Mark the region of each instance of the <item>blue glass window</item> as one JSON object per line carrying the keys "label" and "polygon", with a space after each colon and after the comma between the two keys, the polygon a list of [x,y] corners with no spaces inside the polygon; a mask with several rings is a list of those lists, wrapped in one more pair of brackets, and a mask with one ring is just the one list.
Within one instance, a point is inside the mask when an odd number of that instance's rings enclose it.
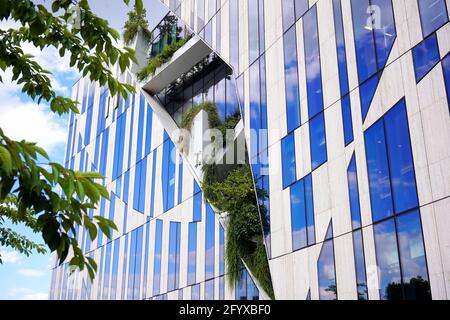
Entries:
{"label": "blue glass window", "polygon": [[344,135],[344,142],[346,146],[353,142],[354,137],[353,134],[353,126],[352,119],[351,104],[350,97],[351,96],[347,95],[342,98],[341,102],[342,114],[343,121]]}
{"label": "blue glass window", "polygon": [[327,161],[327,150],[326,141],[325,124],[324,113],[322,112],[310,121],[309,126],[310,124],[310,146],[311,152],[312,170],[316,169],[320,166]]}
{"label": "blue glass window", "polygon": [[154,265],[153,284],[153,295],[156,295],[160,293],[161,271],[161,261],[162,247],[162,243],[163,221],[158,219],[156,220],[155,243]]}
{"label": "blue glass window", "polygon": [[147,297],[147,290],[148,272],[148,268],[149,248],[150,228],[150,223],[148,222],[145,226],[145,244],[144,253],[145,251],[144,258],[144,263],[143,286],[142,284],[143,292],[143,298],[146,299]]}
{"label": "blue glass window", "polygon": [[294,1],[292,0],[282,0],[282,4],[283,24],[283,31],[287,31],[295,22],[296,21],[295,16],[295,10]]}
{"label": "blue glass window", "polygon": [[308,0],[294,0],[295,7],[295,11],[296,17],[297,20],[303,16],[308,10],[309,9]]}
{"label": "blue glass window", "polygon": [[306,77],[307,87],[308,103],[309,119],[312,118],[323,110],[323,96],[322,87],[321,68],[320,55],[319,40],[317,16],[317,7],[313,6],[303,17],[303,31],[304,39],[305,61]]}
{"label": "blue glass window", "polygon": [[150,152],[152,145],[152,129],[153,113],[152,109],[149,106],[147,109],[147,123],[145,127],[145,155],[148,155]]}
{"label": "blue glass window", "polygon": [[297,180],[296,177],[296,169],[295,146],[295,137],[293,132],[291,134],[284,138],[281,142],[282,165],[283,175],[283,188],[287,188],[290,185]]}
{"label": "blue glass window", "polygon": [[313,200],[312,180],[312,176],[308,175],[303,179],[294,184],[290,189],[291,209],[291,223],[292,239],[293,251],[298,250],[315,243],[314,207]]}
{"label": "blue glass window", "polygon": [[426,37],[438,29],[448,21],[447,7],[446,6],[445,0],[418,0],[420,14],[421,18],[422,30],[424,37]]}
{"label": "blue glass window", "polygon": [[141,93],[140,100],[139,110],[138,125],[137,141],[136,148],[136,161],[140,161],[142,158],[142,150],[143,140],[144,124],[145,104],[145,99],[143,95]]}
{"label": "blue glass window", "polygon": [[293,251],[303,248],[307,246],[306,214],[306,212],[304,182],[305,181],[301,180],[293,185],[290,190],[291,208],[291,221],[292,241]]}
{"label": "blue glass window", "polygon": [[350,203],[350,209],[352,222],[352,226],[353,230],[361,227],[361,216],[359,198],[359,193],[357,173],[356,162],[355,155],[353,155],[350,162],[347,172],[348,183]]}
{"label": "blue glass window", "polygon": [[193,204],[193,220],[194,222],[198,222],[201,221],[202,217],[202,194],[203,193],[199,192],[195,194],[193,198],[194,203]]}
{"label": "blue glass window", "polygon": [[282,0],[283,25],[283,31],[287,30],[300,18],[305,14],[308,9],[308,0]]}
{"label": "blue glass window", "polygon": [[175,147],[165,131],[164,135],[165,139],[163,146],[163,154],[162,173],[161,178],[162,176],[163,196],[163,207],[165,212],[173,208],[174,204],[175,173],[175,164],[174,159]]}
{"label": "blue glass window", "polygon": [[206,210],[205,235],[205,279],[210,279],[214,277],[214,268],[215,254],[214,250],[215,242],[215,215],[213,210],[211,206],[207,203]]}
{"label": "blue glass window", "polygon": [[333,0],[333,9],[335,25],[335,31],[337,48],[337,52],[339,73],[340,86],[341,98],[349,93],[349,84],[347,67],[346,48],[344,31],[343,24],[342,8],[341,4],[341,0]]}
{"label": "blue glass window", "polygon": [[135,178],[134,191],[134,195],[133,208],[139,212],[144,214],[145,208],[146,183],[147,169],[147,157],[141,161],[136,165]]}
{"label": "blue glass window", "polygon": [[205,282],[205,300],[211,301],[209,300],[214,300],[214,279],[212,279]]}
{"label": "blue glass window", "polygon": [[264,0],[248,0],[248,24],[249,32],[252,36],[249,39],[249,64],[252,64],[260,55],[264,50]]}
{"label": "blue glass window", "polygon": [[300,126],[300,97],[299,88],[298,71],[297,48],[296,29],[293,27],[284,34],[284,60],[285,82],[286,104],[287,131],[290,132]]}
{"label": "blue glass window", "polygon": [[367,282],[364,252],[363,240],[362,231],[358,229],[358,231],[353,232],[353,236],[354,256],[355,262],[356,280],[357,288],[358,300],[368,300]]}
{"label": "blue glass window", "polygon": [[395,211],[397,214],[408,210],[418,206],[418,199],[416,186],[413,160],[405,101],[403,100],[385,115],[384,120],[387,142],[387,150],[388,154],[393,198]]}
{"label": "blue glass window", "polygon": [[319,295],[319,300],[337,300],[337,290],[335,270],[334,255],[334,245],[332,240],[328,240],[323,243],[321,251],[319,256],[318,263],[318,273]]}
{"label": "blue glass window", "polygon": [[220,225],[219,230],[219,273],[220,275],[224,275],[225,273],[225,264],[224,255],[225,237],[225,233],[224,229],[222,225]]}
{"label": "blue glass window", "polygon": [[360,97],[361,109],[363,121],[364,121],[366,117],[372,102],[378,86],[379,81],[379,77],[377,73],[375,75],[362,84],[359,89],[360,91]]}
{"label": "blue glass window", "polygon": [[191,222],[190,224],[189,222],[188,239],[188,269],[187,273],[188,277],[187,280],[187,284],[190,285],[194,284],[196,281],[196,276],[197,254],[197,223],[193,222]]}
{"label": "blue glass window", "polygon": [[448,55],[442,60],[442,64],[443,68],[445,82],[447,94],[447,97],[449,109],[450,112],[450,54],[446,54]]}
{"label": "blue glass window", "polygon": [[[396,30],[394,17],[394,13],[392,4],[392,0],[371,0],[371,3],[373,12],[372,16],[375,20],[375,24],[373,27],[376,49],[378,69],[380,71],[386,64],[393,45],[396,38]],[[381,9],[381,12],[375,12]]]}
{"label": "blue glass window", "polygon": [[373,221],[378,221],[394,214],[392,203],[392,198],[390,184],[390,179],[387,156],[386,143],[383,121],[379,121],[365,132],[366,153],[369,181],[369,186],[372,209],[372,215]]}
{"label": "blue glass window", "polygon": [[124,251],[123,260],[122,277],[122,288],[121,292],[120,297],[121,300],[125,300],[126,296],[126,282],[127,266],[128,258],[129,250],[128,252],[129,240],[129,235],[128,232],[125,236],[124,243]]}
{"label": "blue glass window", "polygon": [[179,205],[182,201],[183,193],[183,159],[181,155],[179,157],[179,165],[178,184],[178,197],[177,202]]}
{"label": "blue glass window", "polygon": [[113,168],[112,179],[115,180],[121,176],[123,168],[124,144],[125,137],[126,117],[127,113],[125,113],[118,117],[116,124],[115,146],[114,151],[114,157]]}
{"label": "blue glass window", "polygon": [[413,212],[402,215],[397,218],[397,227],[398,241],[400,256],[400,262],[402,270],[402,277],[404,288],[405,299],[412,300],[429,300],[431,297],[424,246],[423,236],[419,211],[413,211]]}
{"label": "blue glass window", "polygon": [[405,100],[402,100],[393,108],[380,120],[365,132],[366,146],[366,153],[369,177],[369,182],[373,220],[378,221],[394,214],[394,207],[396,215],[414,208],[418,206],[418,200],[412,154],[406,110]]}
{"label": "blue glass window", "polygon": [[311,245],[315,243],[315,234],[314,211],[313,194],[312,179],[312,175],[310,174],[304,178],[305,186],[305,195],[307,223],[308,245]]}
{"label": "blue glass window", "polygon": [[423,79],[433,68],[437,64],[439,63],[440,59],[438,43],[436,34],[433,34],[427,38],[412,49],[414,64],[416,81],[417,83]]}
{"label": "blue glass window", "polygon": [[253,280],[250,275],[246,269],[242,269],[240,273],[239,278],[236,285],[235,296],[236,300],[258,300],[259,298],[259,292],[256,286],[255,285]]}
{"label": "blue glass window", "polygon": [[364,82],[377,72],[377,65],[375,49],[375,42],[372,29],[372,26],[367,26],[369,15],[367,12],[371,5],[370,0],[352,0],[351,3],[353,24],[358,71],[359,83],[363,83]]}
{"label": "blue glass window", "polygon": [[90,143],[92,122],[93,112],[93,101],[91,101],[87,109],[86,120],[85,129],[84,140],[84,144],[85,146],[89,144]]}
{"label": "blue glass window", "polygon": [[381,299],[386,300],[413,299],[421,299],[426,300],[431,298],[423,241],[419,211],[414,211],[375,225],[374,230],[377,262],[379,271],[380,293]]}
{"label": "blue glass window", "polygon": [[106,128],[102,136],[102,141],[100,157],[100,161],[99,172],[104,176],[106,176],[107,160],[108,150],[109,130],[109,128]]}
{"label": "blue glass window", "polygon": [[191,300],[200,300],[200,284],[196,284],[191,287]]}
{"label": "blue glass window", "polygon": [[238,74],[239,66],[239,45],[238,47],[239,41],[239,5],[238,0],[229,0],[229,10],[230,8],[229,18],[230,28],[229,32],[230,54],[230,62],[234,70],[235,74]]}
{"label": "blue glass window", "polygon": [[170,222],[169,239],[168,277],[168,291],[176,290],[179,286],[179,280],[180,258],[180,240],[181,226],[179,222]]}
{"label": "blue glass window", "polygon": [[155,188],[156,173],[157,157],[157,149],[155,149],[153,153],[152,175],[151,185],[150,202],[150,217],[153,217],[154,215],[154,208]]}

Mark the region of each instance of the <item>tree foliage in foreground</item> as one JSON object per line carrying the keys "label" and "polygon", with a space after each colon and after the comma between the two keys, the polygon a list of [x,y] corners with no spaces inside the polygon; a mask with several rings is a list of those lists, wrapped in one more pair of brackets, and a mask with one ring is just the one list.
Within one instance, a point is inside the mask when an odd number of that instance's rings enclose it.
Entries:
{"label": "tree foliage in foreground", "polygon": [[[28,255],[35,251],[42,253],[48,249],[56,253],[60,264],[64,263],[71,252],[70,265],[80,270],[87,269],[91,279],[95,276],[97,265],[90,257],[84,255],[76,239],[76,231],[81,227],[88,231],[92,240],[96,238],[99,227],[109,238],[116,227],[113,222],[99,216],[89,216],[89,210],[96,208],[102,197],[108,199],[108,192],[101,183],[104,178],[100,174],[92,172],[87,173],[70,170],[57,163],[52,163],[45,151],[34,143],[23,141],[15,141],[6,136],[0,127],[0,245],[12,248],[24,254]],[[65,97],[58,96],[52,86],[49,76],[50,72],[42,68],[33,56],[25,53],[21,47],[27,42],[40,49],[52,48],[57,49],[61,57],[68,55],[70,59],[70,66],[75,68],[84,76],[89,76],[90,80],[108,87],[112,95],[126,96],[134,91],[133,87],[117,80],[111,71],[114,65],[118,64],[123,73],[135,59],[133,50],[129,48],[120,49],[116,44],[121,35],[109,26],[107,21],[96,16],[91,10],[87,0],[55,0],[49,1],[51,9],[28,0],[0,0],[0,21],[14,21],[21,27],[4,30],[0,28],[0,71],[12,71],[12,81],[22,86],[22,92],[38,102],[45,101],[50,107],[51,111],[60,115],[70,112],[78,113],[77,102]],[[11,229],[4,227],[5,221],[11,221],[13,226],[24,225],[41,234],[45,245],[35,243]],[[139,15],[143,10],[142,0],[135,0],[135,10]],[[73,24],[73,12],[78,12],[77,24]],[[128,5],[130,0],[122,0]]]}

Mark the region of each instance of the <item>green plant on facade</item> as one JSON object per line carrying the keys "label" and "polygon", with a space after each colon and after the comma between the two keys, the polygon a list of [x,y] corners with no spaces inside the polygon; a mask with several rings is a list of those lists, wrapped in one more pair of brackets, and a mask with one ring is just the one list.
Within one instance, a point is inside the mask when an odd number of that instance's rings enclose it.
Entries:
{"label": "green plant on facade", "polygon": [[[265,216],[265,207],[261,206],[258,210],[258,200],[262,203],[267,196],[263,190],[255,188],[252,177],[252,173],[248,164],[237,168],[233,164],[231,171],[228,165],[218,165],[214,163],[204,163],[203,168],[203,190],[206,200],[211,204],[221,213],[227,214],[226,224],[226,243],[225,256],[229,287],[233,288],[240,279],[240,274],[245,265],[264,291],[273,299],[274,295],[263,235],[262,228],[266,229],[265,224],[260,222],[260,210],[264,211],[261,215]],[[191,129],[194,119],[202,109],[207,113],[209,127],[220,130],[224,136],[227,129],[234,129],[241,118],[239,111],[222,122],[218,113],[216,105],[211,102],[205,102],[199,105],[192,106],[188,111],[184,113],[180,127],[187,130]]]}
{"label": "green plant on facade", "polygon": [[262,289],[268,294],[270,298],[274,299],[273,289],[260,220],[260,214],[257,203],[267,197],[263,190],[255,189],[250,168],[248,164],[230,171],[220,176],[217,165],[209,164],[203,166],[204,176],[202,185],[205,197],[220,213],[226,213],[226,238],[225,259],[229,285],[232,289],[240,279],[240,272],[246,266]]}
{"label": "green plant on facade", "polygon": [[228,117],[222,122],[218,113],[216,105],[213,102],[207,101],[198,105],[194,105],[186,111],[183,115],[181,123],[179,128],[190,130],[192,126],[193,122],[195,118],[198,114],[202,110],[206,112],[208,116],[208,122],[209,128],[214,129],[221,130],[222,136],[226,137],[226,130],[233,130],[241,119],[239,111],[232,115]]}
{"label": "green plant on facade", "polygon": [[190,37],[186,37],[188,38],[183,38],[167,46],[156,56],[149,59],[147,65],[141,70],[137,73],[137,77],[140,82],[145,81],[149,76],[154,75],[157,68],[158,68],[171,59],[171,58],[175,53],[177,51],[186,44]]}
{"label": "green plant on facade", "polygon": [[152,37],[152,34],[149,28],[148,20],[146,18],[146,10],[142,8],[142,12],[138,13],[135,6],[133,10],[128,13],[128,19],[124,25],[123,40],[125,45],[130,45],[137,36],[139,32],[142,32],[147,41],[151,41]]}

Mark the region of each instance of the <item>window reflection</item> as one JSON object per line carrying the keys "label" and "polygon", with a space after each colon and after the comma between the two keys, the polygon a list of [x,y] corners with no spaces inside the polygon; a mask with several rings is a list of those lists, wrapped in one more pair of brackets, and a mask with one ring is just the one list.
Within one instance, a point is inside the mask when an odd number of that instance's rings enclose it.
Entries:
{"label": "window reflection", "polygon": [[318,262],[318,273],[319,295],[319,300],[337,300],[337,289],[335,272],[334,255],[334,247],[333,240],[328,240],[323,243]]}

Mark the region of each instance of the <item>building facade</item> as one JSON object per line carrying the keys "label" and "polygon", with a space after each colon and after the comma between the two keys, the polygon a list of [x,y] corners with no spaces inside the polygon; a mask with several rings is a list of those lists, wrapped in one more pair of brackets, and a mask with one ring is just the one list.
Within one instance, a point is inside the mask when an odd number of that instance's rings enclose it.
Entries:
{"label": "building facade", "polygon": [[[76,170],[97,170],[107,176],[106,184],[111,193],[111,202],[101,202],[97,214],[114,219],[119,228],[110,242],[102,235],[92,243],[82,230],[77,236],[84,250],[99,262],[99,275],[92,285],[83,272],[68,276],[68,266],[54,268],[50,296],[55,299],[265,299],[266,295],[246,268],[234,291],[227,285],[224,259],[226,223],[205,200],[201,190],[202,174],[194,155],[205,147],[197,142],[206,127],[200,116],[194,122],[189,152],[180,147],[177,130],[187,109],[203,102],[213,102],[222,121],[237,117],[236,136],[245,137],[247,158],[251,165],[255,186],[266,191],[267,199],[259,204],[275,299],[450,299],[450,214],[450,23],[450,0],[165,0],[165,4],[177,18],[178,28],[189,34],[188,41],[147,80],[136,81],[137,65],[121,78],[135,85],[139,93],[127,99],[110,98],[107,90],[82,78],[73,89],[73,97],[82,103],[81,115],[70,117],[66,165]],[[169,38],[158,37],[149,45],[139,44],[139,36],[135,43],[152,57]]]}

